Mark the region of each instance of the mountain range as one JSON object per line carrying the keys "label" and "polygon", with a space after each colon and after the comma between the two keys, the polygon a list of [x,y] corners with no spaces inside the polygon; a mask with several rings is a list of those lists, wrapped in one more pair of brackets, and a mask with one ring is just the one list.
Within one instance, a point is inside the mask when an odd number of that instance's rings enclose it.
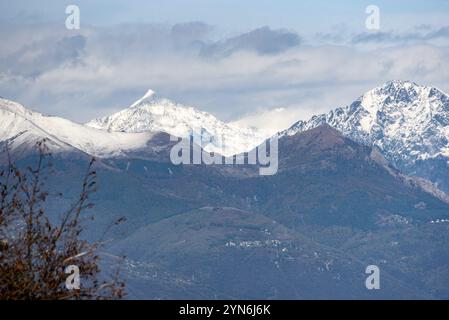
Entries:
{"label": "mountain range", "polygon": [[165,98],[158,97],[154,91],[149,90],[144,96],[135,102],[129,107],[112,115],[90,121],[85,125],[95,128],[116,132],[164,132],[177,137],[187,137],[197,133],[201,138],[201,145],[207,152],[217,152],[225,156],[229,156],[246,151],[256,146],[269,136],[267,132],[253,128],[242,128],[231,124],[227,124],[219,120],[212,115],[208,113],[200,111],[194,108],[175,103]]}
{"label": "mountain range", "polygon": [[[276,175],[262,176],[251,166],[172,165],[165,157],[155,160],[122,158],[100,159],[96,166],[98,190],[93,199],[95,220],[88,227],[88,238],[96,239],[117,217],[125,216],[127,221],[108,235],[104,269],[111,267],[110,255],[127,257],[123,269],[130,298],[161,299],[228,299],[232,298],[249,299],[374,299],[435,298],[444,299],[448,298],[449,242],[449,204],[426,191],[390,166],[376,149],[354,142],[329,126],[324,125],[279,140],[279,170]],[[87,162],[72,158],[54,163],[55,174],[49,180],[52,191],[64,192],[64,199],[74,199]],[[374,264],[382,271],[381,290],[373,291],[365,289],[365,267]],[[56,215],[64,204],[59,201],[53,209]],[[170,142],[166,134],[160,140]]]}
{"label": "mountain range", "polygon": [[[44,138],[50,141],[53,151],[72,149],[76,149],[93,156],[104,158],[122,156],[144,150],[152,137],[151,133],[162,132],[178,137],[186,137],[198,134],[201,138],[201,147],[210,152],[216,152],[229,156],[251,150],[269,137],[268,132],[260,129],[239,127],[222,122],[210,114],[159,97],[150,89],[144,96],[123,110],[106,117],[92,120],[83,125],[58,117],[46,116],[30,110],[15,102],[0,98],[0,111],[4,125],[0,129],[0,141],[11,140],[11,148],[24,148],[32,146],[36,140]],[[449,158],[449,96],[434,87],[421,86],[409,81],[390,81],[379,87],[369,91],[347,106],[334,109],[326,114],[317,115],[306,121],[300,120],[287,129],[278,133],[278,136],[291,135],[316,127],[325,123],[335,128],[354,141],[377,148],[392,165],[409,175],[422,177],[433,182],[444,191],[449,192],[448,166]]]}
{"label": "mountain range", "polygon": [[[171,135],[185,137],[204,129],[209,139],[200,147],[219,148],[219,135],[233,132],[237,138],[228,140],[234,152],[243,152],[255,147],[267,137],[260,131],[232,127],[205,113],[159,98],[151,91],[126,109],[110,116],[81,125],[61,118],[42,115],[6,99],[0,99],[0,142],[9,144],[12,156],[26,164],[34,159],[33,143],[45,137],[54,156],[53,174],[49,178],[50,194],[63,193],[63,198],[54,198],[48,209],[54,216],[75,197],[90,156],[97,156],[98,191],[93,199],[95,220],[87,226],[86,238],[97,239],[116,217],[125,216],[128,221],[108,235],[104,269],[110,268],[110,256],[125,255],[124,271],[130,298],[235,299],[403,299],[408,298],[449,299],[449,201],[439,178],[448,174],[446,167],[434,165],[447,159],[446,121],[447,95],[438,90],[403,81],[392,81],[367,93],[350,105],[296,124],[279,134],[279,171],[273,176],[260,176],[256,167],[249,165],[173,165],[170,161]],[[366,290],[365,285],[365,267],[374,264],[380,267],[381,273],[381,290]]]}
{"label": "mountain range", "polygon": [[433,181],[442,189],[449,193],[449,98],[447,94],[433,87],[421,86],[409,81],[390,81],[379,87],[369,91],[347,106],[335,109],[326,114],[314,116],[309,121],[299,121],[286,130],[282,131],[280,135],[290,135],[310,129],[325,123],[335,128],[351,139],[360,143],[377,147],[393,165],[410,175],[416,175]]}

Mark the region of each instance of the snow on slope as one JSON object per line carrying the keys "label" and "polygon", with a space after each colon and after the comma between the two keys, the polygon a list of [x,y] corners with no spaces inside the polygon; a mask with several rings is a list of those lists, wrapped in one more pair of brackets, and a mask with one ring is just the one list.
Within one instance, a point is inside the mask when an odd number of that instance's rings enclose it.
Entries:
{"label": "snow on slope", "polygon": [[106,117],[89,121],[86,125],[95,128],[116,132],[137,132],[156,131],[165,132],[172,135],[180,137],[188,137],[196,134],[201,136],[202,142],[201,144],[204,149],[210,152],[214,151],[227,156],[247,151],[258,145],[271,135],[267,132],[259,130],[239,127],[234,125],[224,123],[208,113],[200,111],[194,108],[175,103],[167,99],[158,97],[153,91],[149,90],[143,97],[134,103],[128,108]]}
{"label": "snow on slope", "polygon": [[337,129],[350,138],[361,143],[377,146],[389,160],[400,167],[410,166],[417,160],[424,160],[437,157],[449,157],[449,96],[436,88],[421,86],[409,81],[390,81],[379,87],[369,91],[348,106],[336,109],[326,114],[314,116],[309,121],[299,121],[288,129],[280,133],[280,135],[292,135],[315,127],[321,124],[326,123]]}
{"label": "snow on slope", "polygon": [[45,138],[48,140],[47,144],[52,152],[61,152],[70,151],[76,149],[91,155],[99,157],[114,157],[123,155],[127,152],[141,149],[146,147],[148,141],[153,138],[154,133],[130,133],[108,132],[72,122],[62,118],[51,116],[47,116],[27,109],[18,103],[8,100],[0,98],[0,118],[1,122],[0,131],[0,142],[9,141],[11,149],[15,149],[22,150],[34,148],[36,142]]}
{"label": "snow on slope", "polygon": [[[13,138],[13,146],[20,147],[33,144],[44,137],[48,139],[55,150],[67,150],[74,148],[98,157],[113,157],[122,155],[127,152],[147,147],[147,142],[153,137],[155,132],[163,132],[177,136],[186,137],[194,133],[203,135],[203,146],[208,151],[217,151],[227,156],[249,150],[257,145],[270,135],[265,132],[242,128],[221,122],[212,115],[158,97],[150,90],[144,96],[129,107],[110,116],[94,120],[84,125],[78,124],[61,118],[48,116],[28,110],[19,104],[5,99],[0,99],[0,141]],[[390,81],[382,86],[369,91],[348,106],[336,109],[326,114],[314,116],[308,121],[300,121],[279,135],[291,135],[327,123],[352,139],[362,143],[377,146],[387,158],[400,168],[412,165],[417,160],[431,159],[437,157],[449,158],[449,97],[439,90],[431,87],[421,86],[409,81]]]}

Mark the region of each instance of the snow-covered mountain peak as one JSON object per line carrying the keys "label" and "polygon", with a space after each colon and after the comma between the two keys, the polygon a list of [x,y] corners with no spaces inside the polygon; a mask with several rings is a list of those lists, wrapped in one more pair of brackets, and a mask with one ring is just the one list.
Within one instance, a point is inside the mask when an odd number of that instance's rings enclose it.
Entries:
{"label": "snow-covered mountain peak", "polygon": [[213,120],[217,121],[217,119],[211,115],[192,108],[171,101],[171,100],[157,96],[154,91],[149,90],[144,96],[126,108],[109,116],[93,120],[87,123],[88,126],[111,131],[136,132],[151,131],[167,131],[169,128],[173,129],[183,125],[187,122],[192,122],[192,126],[201,119]]}
{"label": "snow-covered mountain peak", "polygon": [[3,98],[0,97],[0,110],[6,111],[14,114],[26,117],[27,116],[31,116],[34,112],[26,108],[22,105],[16,102]]}
{"label": "snow-covered mountain peak", "polygon": [[133,108],[138,107],[144,104],[150,104],[157,99],[157,96],[155,92],[151,89],[149,89],[144,95],[130,106],[130,108]]}
{"label": "snow-covered mountain peak", "polygon": [[391,80],[386,82],[381,86],[377,88],[373,89],[374,90],[381,90],[386,91],[395,92],[399,90],[405,89],[407,90],[422,87],[415,83],[415,82],[407,80]]}
{"label": "snow-covered mountain peak", "polygon": [[201,136],[202,140],[202,147],[211,152],[217,152],[226,156],[247,151],[261,143],[264,139],[268,138],[269,134],[255,129],[245,128],[241,128],[231,124],[227,124],[219,120],[214,116],[206,112],[201,111],[193,107],[183,105],[158,96],[150,89],[142,98],[138,100],[129,107],[106,117],[95,119],[85,124],[88,126],[109,131],[130,132],[164,132],[179,137],[188,137],[195,134]]}
{"label": "snow-covered mountain peak", "polygon": [[417,160],[423,160],[440,156],[449,157],[449,99],[448,95],[433,87],[422,86],[410,81],[391,81],[369,91],[347,106],[333,110],[326,114],[317,115],[306,121],[299,121],[288,129],[280,133],[290,135],[315,127],[321,124],[326,123],[341,131],[345,135],[356,141],[377,146],[385,155],[388,159],[400,167],[411,165]]}
{"label": "snow-covered mountain peak", "polygon": [[407,81],[397,81],[390,81],[379,87],[373,89],[364,94],[361,98],[361,105],[369,111],[377,111],[377,108],[380,108],[388,106],[397,107],[407,107],[411,104],[415,103],[415,105],[422,106],[422,104],[418,104],[414,102],[422,102],[430,97],[431,93],[435,93],[439,90],[430,87],[420,86],[413,82]]}
{"label": "snow-covered mountain peak", "polygon": [[9,144],[9,148],[17,153],[25,154],[35,151],[35,146],[36,142],[46,139],[47,146],[53,153],[79,151],[101,158],[118,157],[124,156],[128,153],[144,150],[149,151],[152,139],[156,136],[155,133],[132,133],[108,132],[73,122],[66,119],[54,116],[48,116],[28,109],[18,103],[5,99],[0,99],[0,117],[1,121],[0,130],[0,145],[6,142]]}

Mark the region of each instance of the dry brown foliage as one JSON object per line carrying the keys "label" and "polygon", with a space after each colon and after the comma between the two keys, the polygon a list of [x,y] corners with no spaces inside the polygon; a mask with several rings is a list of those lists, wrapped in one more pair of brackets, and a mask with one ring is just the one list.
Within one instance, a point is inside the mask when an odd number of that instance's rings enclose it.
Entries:
{"label": "dry brown foliage", "polygon": [[[94,160],[91,161],[84,177],[79,198],[62,216],[61,220],[53,224],[46,213],[45,203],[49,195],[45,190],[46,174],[49,164],[49,154],[44,141],[37,144],[39,156],[35,167],[29,167],[24,170],[19,170],[10,160],[7,168],[0,172],[0,299],[118,299],[124,296],[124,284],[118,278],[118,274],[108,281],[100,280],[100,274],[98,249],[101,243],[90,243],[80,238],[83,228],[81,222],[81,216],[84,211],[94,205],[89,202],[90,195],[95,192],[96,184],[96,173],[93,169]],[[77,265],[80,271],[80,289],[67,290],[66,280],[69,275],[64,272],[68,265]]]}

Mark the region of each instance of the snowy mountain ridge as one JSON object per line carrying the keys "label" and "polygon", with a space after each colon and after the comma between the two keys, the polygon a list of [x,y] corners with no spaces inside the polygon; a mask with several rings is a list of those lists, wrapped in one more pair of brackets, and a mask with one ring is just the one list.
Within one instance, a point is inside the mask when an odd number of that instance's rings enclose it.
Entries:
{"label": "snowy mountain ridge", "polygon": [[130,107],[108,116],[90,121],[85,125],[95,128],[115,132],[164,132],[179,137],[187,137],[197,135],[201,140],[201,145],[206,151],[219,153],[228,156],[247,151],[258,145],[263,141],[270,136],[268,132],[250,128],[243,128],[222,122],[212,115],[194,108],[173,102],[165,98],[161,98],[156,95],[154,91],[149,90],[144,96],[132,104]]}
{"label": "snowy mountain ridge", "polygon": [[425,160],[440,157],[449,158],[449,98],[447,94],[433,87],[421,86],[409,81],[389,81],[383,85],[369,91],[360,97],[351,104],[345,107],[338,108],[327,113],[314,116],[309,121],[299,121],[286,130],[279,132],[279,136],[290,135],[310,129],[326,123],[340,131],[346,136],[361,143],[378,147],[387,158],[400,168],[411,166],[418,160]]}
{"label": "snowy mountain ridge", "polygon": [[40,113],[29,110],[20,104],[6,99],[0,98],[0,117],[1,121],[0,132],[0,142],[8,142],[11,150],[25,152],[34,148],[36,142],[46,139],[51,152],[64,152],[76,150],[98,157],[111,157],[122,156],[127,152],[141,149],[146,147],[148,142],[153,138],[154,133],[131,133],[107,132],[76,123],[63,118],[52,116],[47,116]]}
{"label": "snowy mountain ridge", "polygon": [[161,132],[178,137],[187,137],[193,135],[200,137],[202,146],[208,151],[214,151],[227,156],[246,151],[254,147],[264,140],[268,135],[252,129],[242,128],[224,123],[208,113],[174,103],[167,99],[157,97],[153,91],[149,90],[144,96],[136,101],[128,108],[110,116],[92,121],[86,124],[79,124],[60,117],[45,115],[31,110],[16,102],[0,97],[0,117],[2,124],[0,128],[0,143],[8,142],[11,150],[25,154],[34,148],[36,142],[46,139],[47,145],[53,153],[80,151],[89,155],[101,158],[123,157],[130,153],[136,153],[148,151],[155,148],[160,149],[162,145],[150,142]]}
{"label": "snowy mountain ridge", "polygon": [[[127,108],[109,116],[91,121],[84,125],[58,117],[48,116],[29,110],[20,104],[0,97],[0,142],[10,141],[10,147],[19,150],[29,149],[38,141],[46,137],[53,152],[76,150],[98,157],[107,158],[125,156],[130,153],[151,151],[156,145],[150,141],[160,132],[179,137],[201,135],[203,148],[228,156],[250,150],[270,135],[260,130],[243,128],[224,123],[210,114],[159,97],[150,89],[145,95]],[[389,162],[407,174],[423,177],[443,187],[444,191],[449,192],[449,96],[434,87],[421,86],[409,81],[390,81],[379,87],[372,89],[347,106],[333,110],[328,113],[314,116],[309,121],[299,121],[288,129],[280,132],[278,136],[291,135],[311,129],[323,124],[328,124],[338,130],[351,139],[364,144],[377,147]]]}

